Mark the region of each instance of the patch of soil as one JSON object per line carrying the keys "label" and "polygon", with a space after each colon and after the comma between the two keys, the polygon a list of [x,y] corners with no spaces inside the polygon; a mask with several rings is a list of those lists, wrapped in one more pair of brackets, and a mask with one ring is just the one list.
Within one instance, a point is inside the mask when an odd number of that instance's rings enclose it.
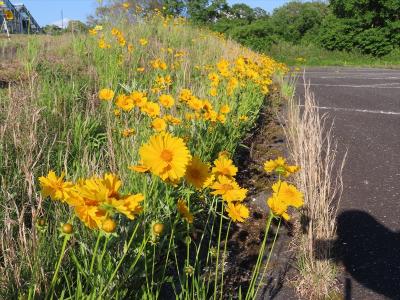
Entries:
{"label": "patch of soil", "polygon": [[[244,146],[239,148],[234,156],[240,171],[237,178],[240,185],[249,189],[247,205],[250,209],[251,215],[245,222],[235,224],[229,238],[228,245],[229,250],[226,269],[226,295],[235,297],[238,293],[241,286],[243,296],[250,281],[252,270],[256,262],[261,244],[265,235],[265,227],[269,211],[266,201],[270,194],[272,184],[278,180],[276,176],[267,174],[263,169],[264,162],[279,156],[285,156],[286,150],[284,133],[282,125],[278,119],[278,115],[284,108],[281,102],[282,98],[278,91],[278,87],[273,87],[271,95],[266,99],[255,128],[248,135],[243,142]],[[292,235],[292,227],[290,223],[283,223],[281,227],[263,284],[257,298],[264,299],[273,299],[281,292],[287,274],[291,268],[292,253],[288,250]],[[277,224],[274,220],[267,238],[267,250],[264,258],[265,262],[277,228]],[[286,287],[284,292],[286,299],[295,299],[294,291]]]}
{"label": "patch of soil", "polygon": [[22,64],[19,63],[14,61],[9,61],[11,62],[4,63],[0,62],[0,88],[6,88],[10,85],[14,84],[18,82],[27,80],[27,75],[24,69]]}

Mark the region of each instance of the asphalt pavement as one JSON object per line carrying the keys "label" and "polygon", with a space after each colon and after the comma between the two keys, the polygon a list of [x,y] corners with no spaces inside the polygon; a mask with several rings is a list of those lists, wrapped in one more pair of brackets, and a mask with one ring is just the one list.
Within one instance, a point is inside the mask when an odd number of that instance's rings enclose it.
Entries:
{"label": "asphalt pavement", "polygon": [[369,300],[376,299],[400,299],[400,70],[359,68],[306,68],[304,73],[298,73],[297,94],[300,98],[303,93],[303,76],[310,85],[310,89],[315,95],[321,113],[328,113],[330,120],[334,121],[334,136],[338,140],[339,154],[343,154],[347,150],[348,154],[344,172],[344,189],[337,220],[338,232],[336,256],[339,262],[345,269],[342,280],[345,299]]}

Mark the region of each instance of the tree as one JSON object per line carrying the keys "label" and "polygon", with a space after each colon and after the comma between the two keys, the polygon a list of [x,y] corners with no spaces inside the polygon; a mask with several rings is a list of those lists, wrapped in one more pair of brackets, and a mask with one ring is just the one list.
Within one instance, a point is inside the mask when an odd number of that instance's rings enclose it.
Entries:
{"label": "tree", "polygon": [[400,0],[330,0],[330,6],[334,14],[339,18],[355,19],[363,28],[378,27],[384,26],[388,23],[398,21],[400,20]]}
{"label": "tree", "polygon": [[239,4],[234,4],[229,10],[231,14],[234,18],[241,19],[245,19],[250,22],[254,20],[256,18],[254,10],[249,6],[245,4],[241,3]]}
{"label": "tree", "polygon": [[229,10],[229,7],[226,1],[227,0],[186,0],[187,13],[190,18],[196,23],[200,23],[204,24],[210,22],[214,22],[221,18],[225,16]]}
{"label": "tree", "polygon": [[287,41],[296,43],[301,40],[308,31],[316,27],[319,27],[322,21],[328,12],[328,6],[322,2],[306,2],[304,3],[296,1],[285,4],[284,6],[283,6],[274,10],[271,19],[275,33],[277,34]]}

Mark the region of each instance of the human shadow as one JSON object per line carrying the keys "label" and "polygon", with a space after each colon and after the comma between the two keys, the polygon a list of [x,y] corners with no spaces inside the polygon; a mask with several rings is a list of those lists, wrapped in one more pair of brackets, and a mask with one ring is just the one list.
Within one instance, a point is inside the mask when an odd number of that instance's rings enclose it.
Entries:
{"label": "human shadow", "polygon": [[[391,299],[400,299],[400,233],[391,231],[369,214],[365,212],[357,210],[349,210],[341,213],[337,219],[337,239],[331,243],[328,241],[318,241],[317,244],[331,244],[333,247],[333,252],[334,258],[343,263],[347,273],[351,275],[352,279],[358,282],[365,287]],[[346,278],[346,299],[350,299],[351,286]]]}

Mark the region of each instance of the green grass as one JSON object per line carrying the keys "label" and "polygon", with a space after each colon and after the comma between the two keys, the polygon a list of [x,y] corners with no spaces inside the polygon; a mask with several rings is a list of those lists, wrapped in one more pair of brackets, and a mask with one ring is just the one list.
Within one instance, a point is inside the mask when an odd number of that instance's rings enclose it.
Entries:
{"label": "green grass", "polygon": [[[374,57],[365,55],[357,52],[331,51],[326,50],[314,44],[305,44],[295,45],[285,42],[280,42],[272,46],[268,53],[273,58],[290,66],[341,66],[364,67],[400,68],[400,48],[387,55],[382,57]],[[304,58],[306,61],[299,61],[298,58]]]}

